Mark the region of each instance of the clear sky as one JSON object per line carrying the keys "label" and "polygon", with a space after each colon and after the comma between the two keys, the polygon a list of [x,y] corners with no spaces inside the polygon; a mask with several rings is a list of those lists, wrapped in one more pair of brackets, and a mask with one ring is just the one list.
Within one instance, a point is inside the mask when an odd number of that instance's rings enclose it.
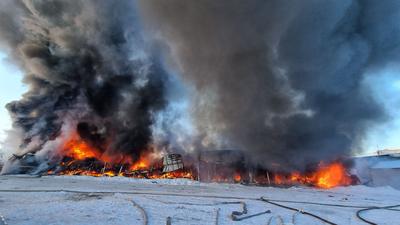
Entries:
{"label": "clear sky", "polygon": [[377,149],[396,149],[400,148],[400,69],[390,65],[389,67],[368,76],[367,77],[366,81],[371,87],[373,96],[382,103],[390,117],[389,121],[370,130],[365,141],[364,148],[368,151],[373,151]]}
{"label": "clear sky", "polygon": [[17,67],[8,61],[5,53],[0,52],[0,142],[4,141],[5,135],[5,131],[11,129],[11,120],[5,107],[8,102],[19,99],[22,94],[26,91],[26,87],[21,82],[22,77],[22,73],[18,69]]}
{"label": "clear sky", "polygon": [[[376,149],[395,148],[400,148],[400,69],[395,69],[391,67],[378,72],[378,74],[372,74],[364,81],[371,86],[372,93],[382,104],[390,115],[392,120],[375,127],[367,134],[367,138],[364,142],[362,149],[368,153],[376,151]],[[4,52],[0,52],[0,135],[0,143],[5,139],[5,131],[11,128],[11,120],[5,107],[5,104],[11,101],[19,99],[26,90],[26,86],[21,82],[22,78],[22,74],[17,67],[7,60],[7,56]]]}

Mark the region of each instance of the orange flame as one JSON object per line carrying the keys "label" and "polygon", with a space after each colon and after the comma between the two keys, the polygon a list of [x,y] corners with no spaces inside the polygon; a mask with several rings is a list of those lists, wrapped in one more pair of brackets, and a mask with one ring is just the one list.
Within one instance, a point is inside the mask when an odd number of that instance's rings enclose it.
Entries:
{"label": "orange flame", "polygon": [[131,167],[130,165],[130,170],[134,170],[147,169],[149,168],[151,164],[150,157],[146,155],[141,155],[139,158],[139,160],[135,162]]}
{"label": "orange flame", "polygon": [[274,183],[278,185],[286,184],[285,183],[285,177],[284,179],[283,175],[275,174],[274,177]]}
{"label": "orange flame", "polygon": [[[63,151],[64,155],[72,158],[74,160],[62,163],[67,168],[75,168],[63,170],[60,174],[69,175],[107,176],[130,176],[142,178],[182,178],[195,179],[195,175],[191,171],[185,170],[175,171],[167,173],[162,173],[158,166],[154,167],[154,163],[161,160],[161,156],[150,150],[151,148],[143,154],[142,153],[136,162],[132,162],[132,158],[126,155],[118,155],[108,156],[98,149],[81,140],[76,133],[71,139],[64,144]],[[321,162],[316,171],[309,173],[303,174],[297,171],[287,174],[274,173],[272,179],[273,183],[277,185],[291,185],[295,184],[310,185],[322,188],[330,188],[340,186],[351,185],[353,181],[351,177],[347,172],[345,167],[341,162],[336,162],[329,164],[325,164]],[[74,162],[84,160],[88,158],[96,158],[100,163],[104,162],[104,168],[100,169],[91,167],[85,169],[73,166]],[[242,173],[236,172],[227,176],[223,176],[223,174],[218,174],[211,179],[215,182],[242,182]],[[270,183],[268,174],[268,184]]]}
{"label": "orange flame", "polygon": [[237,172],[235,173],[233,178],[236,183],[240,182],[241,181],[241,177],[240,173]]}
{"label": "orange flame", "polygon": [[181,178],[185,178],[194,180],[195,178],[191,171],[179,170],[178,171],[174,171],[162,174],[155,174],[149,177],[151,179],[170,179]]}
{"label": "orange flame", "polygon": [[352,184],[352,178],[347,172],[345,166],[339,162],[335,162],[327,165],[321,162],[316,171],[308,174],[302,174],[297,171],[293,172],[288,176],[280,174],[275,174],[273,180],[275,184],[280,185],[286,185],[301,184],[310,185],[325,189],[332,188],[338,186],[346,186]]}
{"label": "orange flame", "polygon": [[345,168],[341,163],[337,162],[335,163],[329,164],[331,165],[321,167],[315,174],[316,178],[316,186],[322,188],[330,188],[338,186],[345,186],[349,185],[353,182],[351,178],[347,173]]}
{"label": "orange flame", "polygon": [[[195,178],[191,171],[183,170],[176,171],[165,173],[161,173],[161,170],[153,171],[154,163],[160,160],[162,156],[151,151],[147,151],[146,153],[140,155],[139,159],[133,163],[130,157],[122,156],[118,156],[110,157],[93,147],[78,138],[76,134],[70,140],[65,143],[63,154],[72,158],[74,160],[60,163],[67,168],[67,169],[58,173],[62,175],[82,175],[99,177],[100,176],[125,176],[141,178],[160,179],[184,178],[193,179]],[[88,158],[94,158],[104,163],[104,167],[100,170],[98,167],[97,169],[91,168],[78,168],[68,169],[68,168],[75,163],[80,163],[79,161],[87,159]],[[126,170],[122,170],[125,165]],[[118,165],[118,168],[113,166]]]}
{"label": "orange flame", "polygon": [[87,158],[98,158],[100,154],[99,154],[97,150],[93,148],[84,142],[79,140],[73,139],[72,139],[66,143],[64,148],[67,152],[66,155],[73,158],[77,160],[83,160]]}

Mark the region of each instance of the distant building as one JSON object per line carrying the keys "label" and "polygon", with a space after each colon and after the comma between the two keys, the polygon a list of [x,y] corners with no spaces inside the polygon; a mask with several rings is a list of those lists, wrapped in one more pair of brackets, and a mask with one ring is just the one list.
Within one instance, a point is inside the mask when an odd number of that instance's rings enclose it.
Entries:
{"label": "distant building", "polygon": [[391,186],[395,188],[400,189],[400,149],[396,150],[381,150],[377,151],[377,155],[371,156],[359,157],[355,158],[356,168],[356,173],[362,183],[367,185],[374,186]]}

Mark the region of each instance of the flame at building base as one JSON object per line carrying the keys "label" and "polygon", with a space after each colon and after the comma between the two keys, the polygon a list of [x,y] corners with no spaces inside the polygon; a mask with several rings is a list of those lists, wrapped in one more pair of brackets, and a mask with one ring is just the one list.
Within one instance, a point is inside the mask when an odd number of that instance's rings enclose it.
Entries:
{"label": "flame at building base", "polygon": [[346,167],[340,162],[334,162],[330,164],[326,164],[321,162],[318,167],[316,171],[304,174],[296,171],[288,175],[275,174],[273,180],[274,183],[280,185],[297,185],[295,184],[308,185],[326,189],[331,188],[338,186],[347,186],[356,183],[354,179],[347,171]]}
{"label": "flame at building base", "polygon": [[57,167],[48,171],[47,174],[52,175],[78,175],[99,177],[102,176],[107,176],[111,177],[118,176],[153,179],[161,179],[184,178],[195,180],[196,178],[191,169],[185,168],[178,169],[174,171],[163,172],[163,166],[161,162],[163,155],[152,148],[147,149],[142,152],[139,157],[135,156],[127,155],[110,156],[106,153],[82,140],[76,135],[72,135],[71,139],[65,142],[64,146],[59,153],[63,158]]}
{"label": "flame at building base", "polygon": [[[164,179],[185,178],[193,180],[200,180],[198,169],[192,161],[190,166],[183,167],[173,171],[163,172],[162,154],[156,154],[154,150],[142,151],[143,153],[135,159],[130,156],[123,156],[111,158],[94,147],[79,139],[72,139],[64,144],[64,149],[59,153],[63,155],[63,159],[56,169],[48,171],[48,174],[66,175],[103,176],[120,176],[137,178],[156,179]],[[358,183],[356,178],[348,173],[348,169],[341,161],[336,161],[332,163],[326,163],[322,162],[312,171],[303,173],[296,171],[289,173],[274,172],[266,170],[262,170],[255,173],[251,170],[247,170],[242,168],[233,168],[232,173],[226,172],[217,172],[207,179],[202,181],[214,182],[235,183],[251,184],[277,186],[284,186],[303,185],[326,189],[341,186],[346,186]]]}

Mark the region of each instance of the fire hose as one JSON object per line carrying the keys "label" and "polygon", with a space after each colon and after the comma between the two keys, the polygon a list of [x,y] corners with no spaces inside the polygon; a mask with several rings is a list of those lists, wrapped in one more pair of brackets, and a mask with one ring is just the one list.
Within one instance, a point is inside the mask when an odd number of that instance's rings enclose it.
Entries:
{"label": "fire hose", "polygon": [[271,213],[271,211],[269,210],[262,212],[257,213],[255,214],[244,216],[242,216],[248,213],[248,212],[246,204],[244,202],[240,202],[242,206],[242,212],[234,211],[231,214],[230,218],[234,221],[240,221],[248,219],[254,217],[262,215],[267,213]]}
{"label": "fire hose", "polygon": [[297,223],[295,223],[296,217],[296,215],[300,214],[300,212],[295,212],[292,216],[292,223],[293,225]]}
{"label": "fire hose", "polygon": [[267,225],[270,225],[272,222],[274,218],[279,221],[279,225],[284,225],[284,222],[281,216],[277,215],[279,216],[274,217],[276,216],[270,217],[270,219],[268,221]]}
{"label": "fire hose", "polygon": [[168,216],[166,220],[166,225],[172,225],[172,218]]}
{"label": "fire hose", "polygon": [[259,216],[265,214],[271,213],[271,211],[270,210],[266,210],[266,211],[261,212],[246,216],[240,217],[241,218],[234,216],[231,215],[231,219],[234,221],[240,221],[254,217]]}
{"label": "fire hose", "polygon": [[378,224],[368,220],[361,216],[361,213],[364,212],[372,210],[387,210],[400,211],[400,209],[392,209],[395,208],[400,207],[400,205],[391,205],[393,206],[377,207],[371,207],[363,209],[358,210],[356,214],[358,218],[364,222],[369,224],[372,225],[378,225]]}
{"label": "fire hose", "polygon": [[[223,205],[236,204],[240,204],[242,207],[242,211],[233,211],[230,216],[231,219],[235,221],[239,221],[244,219],[238,217],[245,214],[247,214],[247,207],[245,202],[241,201],[224,202],[208,203],[197,203],[179,202],[175,202],[163,201],[161,200],[148,197],[145,197],[151,200],[160,202],[164,204],[175,204],[182,205],[201,206],[212,206]],[[218,224],[219,212],[220,208],[218,208],[216,212],[216,224]]]}
{"label": "fire hose", "polygon": [[[165,194],[167,193],[142,192],[126,191],[84,191],[78,190],[58,189],[54,190],[38,189],[34,190],[24,189],[15,190],[15,189],[11,190],[7,189],[0,189],[0,192],[25,192],[23,193],[30,192],[56,192],[79,193],[93,193],[106,194],[110,193],[129,194],[139,194],[144,195],[146,194],[160,196],[164,195],[173,196],[185,196],[210,198],[231,199],[240,199],[255,200],[259,200],[273,204],[277,204],[281,207],[284,206],[275,202],[300,203],[318,205],[330,206],[352,208],[356,208],[361,209],[357,213],[357,217],[361,220],[369,224],[375,224],[361,217],[361,212],[368,211],[366,210],[382,209],[396,211],[400,211],[400,209],[391,209],[399,206],[398,205],[394,206],[378,207],[351,205],[334,204],[320,203],[315,202],[297,201],[284,200],[274,199],[256,198],[242,197],[234,196],[236,197],[226,196],[206,195],[208,196],[193,194],[189,195],[187,194],[171,193]],[[299,210],[294,208],[288,207],[287,209],[294,211],[299,212]],[[328,220],[328,224],[336,224],[329,221]],[[216,205],[214,204],[202,204],[205,205]],[[310,215],[308,214],[303,212],[303,214]],[[6,225],[1,223],[0,223],[2,225]],[[0,222],[4,222],[0,220]]]}
{"label": "fire hose", "polygon": [[319,216],[306,211],[301,210],[287,206],[276,203],[264,198],[265,197],[261,197],[260,200],[264,202],[266,202],[273,205],[280,207],[297,212],[301,213],[302,214],[308,215],[324,222],[331,225],[338,225],[335,223],[330,221]]}
{"label": "fire hose", "polygon": [[215,221],[214,225],[218,225],[219,218],[220,208],[217,208],[216,211]]}
{"label": "fire hose", "polygon": [[[162,201],[160,200],[147,197],[149,199],[160,202],[166,204],[172,204],[187,205],[208,206],[226,205],[231,204],[239,204],[243,207],[241,211],[233,211],[230,216],[231,220],[236,221],[240,221],[248,219],[254,217],[269,213],[271,213],[270,209],[263,212],[260,212],[255,214],[244,216],[242,215],[246,215],[248,212],[246,203],[242,201],[223,202],[211,203],[196,203],[178,202],[174,202]],[[219,210],[217,210],[216,221],[218,221],[219,214]],[[218,224],[218,222],[215,223]]]}
{"label": "fire hose", "polygon": [[148,218],[147,214],[144,209],[144,208],[137,204],[135,201],[131,200],[129,201],[138,209],[139,209],[140,212],[142,216],[143,220],[143,225],[148,225]]}
{"label": "fire hose", "polygon": [[331,206],[336,207],[351,208],[355,208],[359,209],[356,214],[357,218],[366,223],[373,225],[378,225],[362,217],[361,216],[361,212],[363,212],[371,210],[381,209],[395,211],[399,211],[400,213],[400,209],[395,209],[393,208],[400,207],[400,205],[387,206],[381,207],[375,206],[371,206],[351,205],[334,204],[322,203],[311,202],[301,201],[296,201],[284,200],[270,199],[270,201],[277,202],[295,203],[299,203],[315,205]]}

